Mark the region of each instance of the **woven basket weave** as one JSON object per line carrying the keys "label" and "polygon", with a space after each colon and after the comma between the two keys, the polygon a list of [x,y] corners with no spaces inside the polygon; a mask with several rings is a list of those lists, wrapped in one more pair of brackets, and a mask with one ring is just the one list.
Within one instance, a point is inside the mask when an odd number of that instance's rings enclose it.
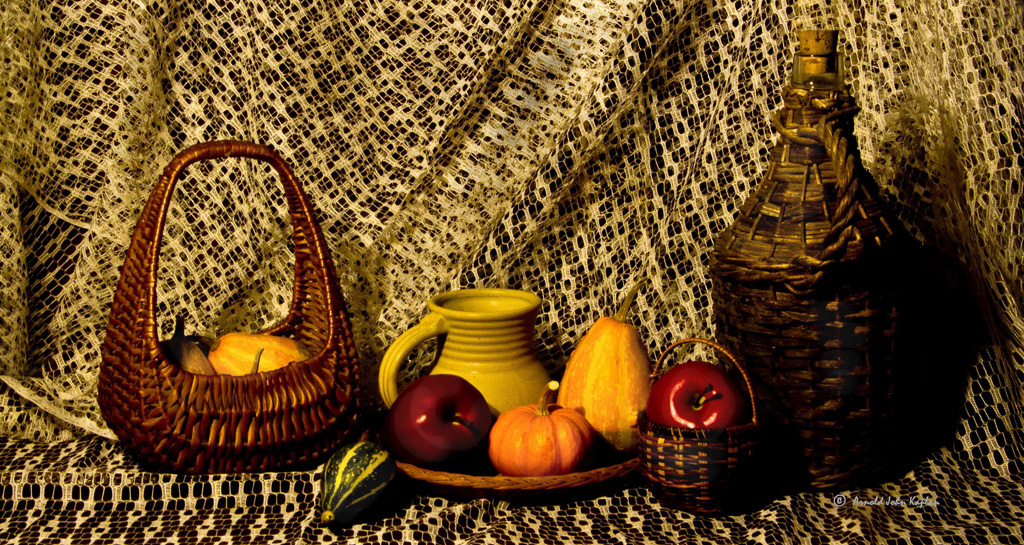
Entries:
{"label": "woven basket weave", "polygon": [[[340,294],[331,257],[307,197],[283,159],[270,148],[250,143],[226,141],[200,144],[184,150],[169,163],[146,204],[131,239],[114,298],[102,354],[97,398],[104,418],[126,449],[158,470],[189,473],[253,472],[311,466],[336,448],[355,423],[358,362],[344,300]],[[293,229],[295,264],[294,292],[290,310],[280,323],[260,333],[291,337],[305,345],[313,356],[277,370],[243,376],[191,374],[169,359],[158,338],[156,312],[156,276],[158,256],[168,207],[178,176],[190,163],[222,157],[242,157],[267,162],[279,173],[288,205]]]}
{"label": "woven basket weave", "polygon": [[782,463],[792,462],[788,477],[816,488],[843,486],[883,468],[891,440],[894,351],[898,318],[895,288],[890,276],[899,264],[893,249],[896,236],[877,199],[877,191],[854,155],[851,131],[856,105],[846,90],[808,90],[789,87],[784,91],[784,107],[773,121],[781,138],[771,153],[769,170],[742,208],[734,224],[717,237],[711,261],[717,338],[740,354],[755,383],[766,426],[765,437],[774,439],[771,449]]}
{"label": "woven basket weave", "polygon": [[653,376],[657,376],[664,360],[677,347],[696,343],[713,347],[731,363],[734,371],[740,374],[749,397],[751,422],[727,428],[695,429],[664,426],[651,422],[645,412],[641,413],[638,422],[640,441],[641,473],[650,481],[652,490],[663,505],[701,514],[720,514],[745,507],[754,497],[746,489],[754,479],[752,473],[757,469],[755,456],[760,440],[760,429],[756,401],[748,374],[732,352],[717,342],[693,338],[677,342],[664,351],[656,364]]}
{"label": "woven basket weave", "polygon": [[[428,484],[434,491],[457,498],[530,499],[550,497],[565,498],[568,494],[600,484],[629,474],[638,466],[638,459],[636,457],[610,465],[564,475],[525,477],[515,477],[500,475],[468,475],[428,469],[401,462],[397,463],[399,471],[412,479]],[[564,493],[564,495],[551,496],[556,493]]]}

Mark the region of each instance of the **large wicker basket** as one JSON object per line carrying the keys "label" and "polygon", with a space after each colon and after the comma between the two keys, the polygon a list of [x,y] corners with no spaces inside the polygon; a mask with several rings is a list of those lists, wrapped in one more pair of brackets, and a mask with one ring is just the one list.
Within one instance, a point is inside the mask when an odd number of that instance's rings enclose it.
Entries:
{"label": "large wicker basket", "polygon": [[860,166],[852,136],[852,120],[858,108],[846,89],[810,89],[787,87],[783,93],[784,107],[773,120],[781,138],[772,151],[767,173],[743,206],[734,224],[717,237],[711,263],[717,337],[741,356],[754,380],[764,417],[765,437],[774,440],[770,448],[788,482],[820,488],[844,486],[880,471],[891,456],[893,396],[893,375],[898,319],[895,274],[899,268],[897,225],[886,215],[871,178]]}
{"label": "large wicker basket", "polygon": [[[178,154],[168,165],[145,206],[132,237],[114,297],[102,357],[97,399],[104,417],[125,448],[156,470],[190,473],[252,472],[311,466],[333,451],[355,424],[358,363],[345,303],[340,293],[329,252],[307,197],[283,159],[270,148],[251,143],[224,141],[195,145]],[[169,359],[158,338],[156,310],[156,278],[158,256],[168,207],[179,174],[190,163],[222,157],[242,157],[268,162],[281,177],[293,227],[295,266],[294,292],[290,310],[280,323],[261,333],[292,337],[306,346],[314,356],[273,371],[241,376],[191,374]]]}

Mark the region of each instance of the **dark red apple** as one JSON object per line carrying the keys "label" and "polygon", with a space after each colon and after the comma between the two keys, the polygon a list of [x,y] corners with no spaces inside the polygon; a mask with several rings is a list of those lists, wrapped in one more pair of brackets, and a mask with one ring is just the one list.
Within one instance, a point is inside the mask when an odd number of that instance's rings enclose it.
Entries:
{"label": "dark red apple", "polygon": [[651,422],[666,426],[689,428],[724,428],[743,424],[749,421],[747,405],[743,392],[720,366],[701,361],[689,361],[672,368],[655,381],[650,392],[646,408],[646,415]]}
{"label": "dark red apple", "polygon": [[429,466],[443,462],[458,454],[472,450],[488,437],[492,421],[492,414],[484,397],[477,388],[459,376],[439,374],[420,377],[407,386],[398,396],[389,411],[386,424],[386,440],[392,453],[398,460],[418,465]]}

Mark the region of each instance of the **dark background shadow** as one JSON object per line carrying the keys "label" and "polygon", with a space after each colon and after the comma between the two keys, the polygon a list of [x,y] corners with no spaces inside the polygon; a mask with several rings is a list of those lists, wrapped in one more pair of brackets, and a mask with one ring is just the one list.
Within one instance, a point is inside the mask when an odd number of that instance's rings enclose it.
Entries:
{"label": "dark background shadow", "polygon": [[888,471],[879,476],[883,480],[901,477],[941,448],[951,446],[964,413],[969,369],[977,362],[978,352],[988,336],[984,315],[971,288],[969,277],[957,258],[944,254],[935,248],[919,246],[899,276],[901,282],[900,299],[901,324],[897,363],[894,373],[893,453]]}

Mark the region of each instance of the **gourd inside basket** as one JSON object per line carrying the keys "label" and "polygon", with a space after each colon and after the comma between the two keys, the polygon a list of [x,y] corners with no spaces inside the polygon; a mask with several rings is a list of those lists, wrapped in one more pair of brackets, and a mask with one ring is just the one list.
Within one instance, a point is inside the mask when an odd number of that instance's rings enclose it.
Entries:
{"label": "gourd inside basket", "polygon": [[[345,303],[340,293],[330,255],[309,200],[284,160],[270,148],[246,142],[224,141],[194,145],[179,154],[169,163],[147,202],[133,234],[116,289],[103,348],[97,399],[104,417],[125,448],[154,469],[185,473],[270,471],[312,466],[333,452],[355,424],[358,362]],[[278,324],[260,333],[296,338],[308,348],[313,356],[274,371],[243,376],[193,374],[181,368],[162,348],[157,332],[156,270],[167,210],[180,172],[192,162],[222,157],[243,157],[267,162],[276,170],[283,185],[293,230],[295,265],[293,297],[289,311]]]}

